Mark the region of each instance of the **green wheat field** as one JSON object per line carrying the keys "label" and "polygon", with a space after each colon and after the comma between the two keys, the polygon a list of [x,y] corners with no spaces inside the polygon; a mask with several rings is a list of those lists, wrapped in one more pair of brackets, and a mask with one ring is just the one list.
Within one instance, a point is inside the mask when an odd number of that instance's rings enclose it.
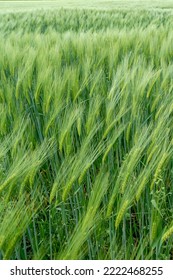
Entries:
{"label": "green wheat field", "polygon": [[0,2],[0,259],[25,260],[41,259],[46,260],[75,260],[127,259],[136,260],[173,260],[173,1],[131,1],[82,0],[60,1],[8,1]]}

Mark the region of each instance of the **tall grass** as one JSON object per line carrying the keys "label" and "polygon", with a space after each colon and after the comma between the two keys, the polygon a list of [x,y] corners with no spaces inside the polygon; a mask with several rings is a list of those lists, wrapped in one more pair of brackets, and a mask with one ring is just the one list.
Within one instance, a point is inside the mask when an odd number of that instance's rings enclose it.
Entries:
{"label": "tall grass", "polygon": [[69,10],[61,9],[56,11],[24,13],[3,13],[0,20],[0,201],[0,259],[173,259],[173,230],[172,226],[173,216],[173,120],[173,51],[172,12],[159,10],[131,10],[125,9],[110,11],[84,10]]}

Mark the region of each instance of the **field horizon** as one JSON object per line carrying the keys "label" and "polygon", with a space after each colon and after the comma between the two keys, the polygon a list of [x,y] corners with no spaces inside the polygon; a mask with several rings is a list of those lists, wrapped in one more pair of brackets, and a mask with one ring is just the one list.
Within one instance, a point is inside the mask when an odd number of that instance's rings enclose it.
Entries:
{"label": "field horizon", "polygon": [[[9,8],[19,8],[23,9],[24,8],[26,9],[32,6],[32,8],[37,8],[42,7],[49,8],[53,7],[61,8],[59,7],[72,8],[83,8],[108,9],[108,10],[120,8],[121,10],[122,8],[131,9],[132,7],[136,8],[140,8],[143,9],[152,8],[161,9],[159,8],[166,9],[173,9],[173,4],[172,0],[164,0],[166,1],[155,0],[151,1],[147,0],[146,1],[142,0],[143,1],[137,0],[111,0],[113,1],[107,0],[90,0],[86,1],[82,0],[46,0],[48,1],[40,0],[20,0],[16,1],[14,0],[2,1],[0,0],[0,10],[4,7]],[[25,4],[25,5],[21,7],[21,5]],[[40,6],[41,3],[41,7]]]}

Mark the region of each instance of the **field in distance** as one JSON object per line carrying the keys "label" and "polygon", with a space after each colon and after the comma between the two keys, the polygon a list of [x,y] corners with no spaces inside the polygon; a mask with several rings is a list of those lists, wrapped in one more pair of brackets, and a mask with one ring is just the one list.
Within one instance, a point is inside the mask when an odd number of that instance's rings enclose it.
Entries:
{"label": "field in distance", "polygon": [[10,0],[12,1],[0,1],[0,11],[3,11],[7,9],[10,10],[19,10],[45,8],[45,9],[65,7],[63,8],[87,8],[106,9],[111,10],[109,9],[126,8],[126,9],[133,8],[156,8],[173,9],[173,1],[171,0],[159,1],[161,0],[154,0],[150,1],[148,0],[144,1],[136,0],[111,0],[113,1],[105,0],[90,0],[86,1],[82,0],[64,0],[66,1],[60,0],[53,0],[55,1],[49,0],[46,1],[42,0],[32,0],[34,1],[27,0],[21,1],[23,0],[16,1]]}

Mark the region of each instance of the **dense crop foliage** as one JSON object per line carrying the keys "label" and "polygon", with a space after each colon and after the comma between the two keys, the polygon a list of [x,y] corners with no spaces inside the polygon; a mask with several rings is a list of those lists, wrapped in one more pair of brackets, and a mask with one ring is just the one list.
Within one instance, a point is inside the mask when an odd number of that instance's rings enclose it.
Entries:
{"label": "dense crop foliage", "polygon": [[173,15],[171,11],[151,10],[130,10],[127,9],[108,11],[84,10],[76,10],[36,11],[32,13],[3,13],[0,18],[0,204],[0,259],[173,259],[173,253],[173,34]]}

